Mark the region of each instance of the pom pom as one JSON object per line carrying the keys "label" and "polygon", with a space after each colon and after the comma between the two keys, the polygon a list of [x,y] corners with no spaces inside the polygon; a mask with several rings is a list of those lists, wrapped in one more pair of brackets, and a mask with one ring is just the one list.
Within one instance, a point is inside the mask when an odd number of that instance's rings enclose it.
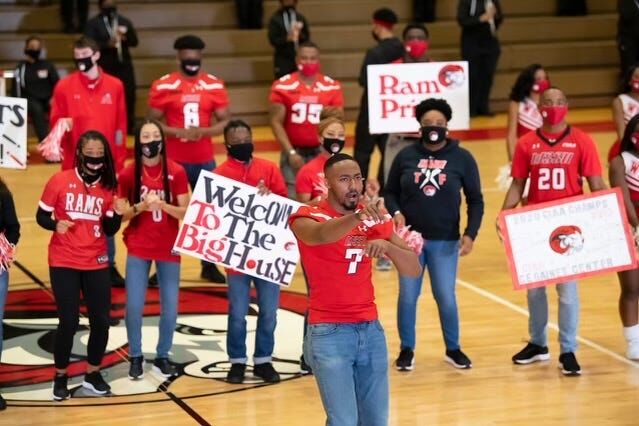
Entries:
{"label": "pom pom", "polygon": [[51,162],[60,162],[64,157],[61,145],[62,139],[65,133],[71,130],[69,124],[69,118],[60,118],[55,124],[50,132],[38,146],[37,148],[42,157]]}
{"label": "pom pom", "polygon": [[511,163],[501,166],[498,170],[498,174],[494,181],[497,183],[498,188],[502,191],[507,191],[512,181],[511,172]]}
{"label": "pom pom", "polygon": [[14,261],[15,251],[15,246],[8,241],[5,236],[4,233],[0,233],[0,273],[7,271],[10,265]]}
{"label": "pom pom", "polygon": [[395,232],[402,240],[406,242],[409,247],[417,254],[419,255],[422,251],[424,244],[424,240],[421,233],[410,229],[410,225],[404,226],[395,230]]}

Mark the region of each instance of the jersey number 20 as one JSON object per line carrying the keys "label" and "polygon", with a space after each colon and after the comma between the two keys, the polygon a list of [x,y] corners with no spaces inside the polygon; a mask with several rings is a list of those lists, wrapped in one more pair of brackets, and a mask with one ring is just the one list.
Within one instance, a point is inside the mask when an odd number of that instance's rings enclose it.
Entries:
{"label": "jersey number 20", "polygon": [[538,190],[562,190],[566,188],[566,183],[565,170],[562,168],[539,168]]}

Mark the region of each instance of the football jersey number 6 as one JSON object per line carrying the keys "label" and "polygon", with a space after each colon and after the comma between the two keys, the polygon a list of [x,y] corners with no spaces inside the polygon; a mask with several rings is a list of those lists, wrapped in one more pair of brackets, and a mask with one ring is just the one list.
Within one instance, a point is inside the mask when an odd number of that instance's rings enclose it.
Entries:
{"label": "football jersey number 6", "polygon": [[184,119],[184,128],[200,127],[199,114],[199,103],[195,102],[184,103],[183,111]]}
{"label": "football jersey number 6", "polygon": [[363,249],[346,249],[345,259],[351,259],[348,269],[347,274],[356,274],[358,264],[362,261],[363,255]]}
{"label": "football jersey number 6", "polygon": [[309,123],[314,124],[318,124],[320,120],[320,114],[323,107],[322,104],[316,104],[296,103],[291,106],[292,114],[290,119],[292,123],[301,124],[308,120]]}

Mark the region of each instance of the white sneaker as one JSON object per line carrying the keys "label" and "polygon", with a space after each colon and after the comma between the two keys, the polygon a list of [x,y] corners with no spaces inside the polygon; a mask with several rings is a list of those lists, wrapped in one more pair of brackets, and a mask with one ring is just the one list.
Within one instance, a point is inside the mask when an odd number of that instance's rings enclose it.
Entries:
{"label": "white sneaker", "polygon": [[628,343],[626,355],[627,358],[631,360],[638,360],[639,362],[639,340],[632,340],[628,342]]}

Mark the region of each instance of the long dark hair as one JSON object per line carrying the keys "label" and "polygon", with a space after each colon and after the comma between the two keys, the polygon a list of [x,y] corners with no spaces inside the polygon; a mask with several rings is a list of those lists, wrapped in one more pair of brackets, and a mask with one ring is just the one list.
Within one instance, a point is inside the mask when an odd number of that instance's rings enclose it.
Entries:
{"label": "long dark hair", "polygon": [[509,95],[509,99],[516,102],[520,102],[530,95],[533,85],[535,82],[535,73],[539,70],[544,68],[539,64],[535,63],[528,66],[521,71],[514,84]]}
{"label": "long dark hair", "polygon": [[89,130],[81,135],[76,146],[76,152],[75,163],[74,165],[81,175],[83,174],[83,164],[84,154],[82,153],[82,149],[89,140],[97,140],[102,143],[104,150],[104,166],[99,170],[100,176],[100,183],[103,188],[113,191],[115,191],[117,187],[117,180],[113,158],[108,141],[102,133],[94,130]]}
{"label": "long dark hair", "polygon": [[166,142],[163,130],[159,121],[151,119],[145,119],[137,129],[135,134],[134,155],[135,172],[134,176],[135,182],[133,190],[133,194],[129,194],[129,200],[136,204],[140,202],[141,183],[143,170],[142,155],[142,145],[140,138],[142,128],[147,124],[153,124],[158,128],[161,136],[162,144],[160,150],[160,155],[161,171],[163,179],[164,202],[171,203],[171,193],[170,189],[167,163],[167,159],[165,154],[166,150]]}
{"label": "long dark hair", "polygon": [[639,123],[639,113],[630,119],[626,125],[624,133],[620,143],[620,152],[629,151],[639,151],[639,148],[632,142],[631,137],[637,127]]}
{"label": "long dark hair", "polygon": [[635,71],[639,67],[639,63],[635,63],[626,69],[623,74],[621,81],[620,80],[619,94],[627,93],[631,92],[630,82]]}

